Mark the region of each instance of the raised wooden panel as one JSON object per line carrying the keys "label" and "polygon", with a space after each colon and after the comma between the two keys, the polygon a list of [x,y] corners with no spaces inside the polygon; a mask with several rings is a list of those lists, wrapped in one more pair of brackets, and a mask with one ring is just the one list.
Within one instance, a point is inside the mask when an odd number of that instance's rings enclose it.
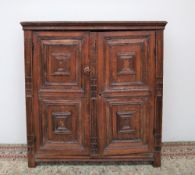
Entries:
{"label": "raised wooden panel", "polygon": [[103,62],[99,68],[103,70],[104,78],[100,81],[104,81],[105,86],[103,90],[115,89],[115,90],[123,88],[129,88],[140,87],[140,88],[149,86],[154,78],[149,75],[149,69],[154,69],[154,60],[151,60],[151,57],[154,57],[154,50],[155,41],[154,43],[155,32],[141,32],[143,33],[137,32],[104,32],[99,34],[98,41],[98,47],[100,47],[101,53],[99,51],[99,55],[100,61],[98,62]]}
{"label": "raised wooden panel", "polygon": [[[122,110],[118,112],[115,112],[116,118],[117,118],[115,122],[116,128],[117,128],[117,132],[116,133],[119,137],[116,138],[120,138],[120,135],[122,135],[122,140],[123,138],[123,134],[125,137],[125,133],[126,135],[135,134],[137,131],[137,125],[139,125],[139,117],[137,115],[138,111],[133,111],[135,110],[129,111],[125,111],[127,110],[123,111]],[[131,137],[126,137],[129,138]]]}
{"label": "raised wooden panel", "polygon": [[[106,64],[108,64],[106,72],[107,71],[111,73],[107,73],[105,78],[106,83],[112,88],[113,87],[129,85],[134,84],[139,85],[137,84],[142,84],[146,81],[147,75],[143,74],[146,68],[146,64],[145,62],[147,58],[143,59],[142,50],[144,49],[143,46],[144,44],[142,40],[126,39],[109,39],[109,41],[104,41],[108,43],[106,43],[106,47],[108,51],[107,56],[106,54],[105,59],[110,61],[106,61]],[[116,64],[111,64],[111,62],[116,62]],[[123,64],[120,63],[123,62]]]}
{"label": "raised wooden panel", "polygon": [[[77,154],[80,155],[85,155],[89,154],[89,124],[88,115],[85,107],[86,99],[80,100],[40,100],[40,108],[41,106],[40,113],[39,124],[37,130],[41,131],[36,133],[40,140],[38,145],[38,154],[43,154],[46,150],[48,155],[53,152],[48,151],[54,149],[61,154],[66,155],[72,154],[73,155]],[[70,151],[75,151],[73,152]]]}
{"label": "raised wooden panel", "polygon": [[152,113],[148,109],[149,105],[150,105],[148,97],[142,98],[126,98],[122,97],[124,98],[119,98],[103,99],[99,101],[99,108],[101,104],[102,110],[101,116],[99,116],[99,125],[101,125],[101,129],[99,131],[99,136],[102,140],[100,147],[100,152],[104,155],[115,155],[119,153],[125,155],[131,154],[131,153],[135,152],[134,147],[136,146],[137,150],[136,152],[150,152],[150,146],[149,146],[152,142],[150,139],[152,135],[150,128],[153,125],[152,120]]}
{"label": "raised wooden panel", "polygon": [[78,86],[78,88],[81,88],[81,81],[80,77],[81,67],[81,62],[82,58],[80,57],[81,55],[79,52],[81,46],[81,42],[82,41],[78,40],[77,41],[68,39],[66,40],[59,40],[55,41],[51,40],[47,41],[42,40],[43,46],[43,56],[44,60],[43,61],[43,65],[47,65],[44,67],[43,74],[43,86],[50,86],[54,85],[61,86]]}
{"label": "raised wooden panel", "polygon": [[81,107],[79,103],[73,103],[64,101],[63,103],[57,103],[45,101],[46,102],[41,102],[43,103],[42,108],[43,113],[42,114],[42,127],[47,126],[47,128],[43,130],[43,136],[45,144],[49,141],[56,142],[54,141],[61,142],[70,142],[70,141],[74,142],[78,142],[78,122],[80,120],[81,116],[78,112],[79,112]]}
{"label": "raised wooden panel", "polygon": [[136,64],[135,57],[135,52],[125,52],[123,53],[118,53],[117,58],[117,75],[135,75],[136,73],[136,66],[135,62]]}
{"label": "raised wooden panel", "polygon": [[62,52],[55,52],[50,55],[54,58],[48,59],[51,60],[50,66],[48,66],[48,75],[51,76],[61,76],[70,75],[71,73],[70,71],[71,67],[70,63],[71,63],[70,59],[71,55],[70,53]]}
{"label": "raised wooden panel", "polygon": [[88,56],[88,37],[89,37],[87,32],[58,32],[60,33],[52,32],[35,32],[34,35],[34,42],[37,53],[38,54],[34,56],[38,56],[40,60],[37,63],[41,70],[40,75],[41,89],[62,89],[81,90],[86,89],[85,85],[86,85],[82,69],[83,69],[83,65],[87,65],[89,63]]}
{"label": "raised wooden panel", "polygon": [[72,132],[72,112],[53,112],[52,115],[52,122],[53,132],[56,134],[71,134]]}

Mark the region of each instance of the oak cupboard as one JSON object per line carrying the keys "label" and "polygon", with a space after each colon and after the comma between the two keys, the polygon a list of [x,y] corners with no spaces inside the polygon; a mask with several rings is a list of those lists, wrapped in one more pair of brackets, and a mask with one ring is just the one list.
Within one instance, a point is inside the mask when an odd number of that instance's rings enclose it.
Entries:
{"label": "oak cupboard", "polygon": [[21,22],[24,31],[25,53],[25,72],[26,94],[27,130],[28,154],[28,167],[35,167],[37,162],[50,161],[143,161],[151,162],[156,167],[161,166],[161,141],[162,107],[163,69],[163,32],[166,22],[162,21],[130,22],[126,21],[124,22]]}

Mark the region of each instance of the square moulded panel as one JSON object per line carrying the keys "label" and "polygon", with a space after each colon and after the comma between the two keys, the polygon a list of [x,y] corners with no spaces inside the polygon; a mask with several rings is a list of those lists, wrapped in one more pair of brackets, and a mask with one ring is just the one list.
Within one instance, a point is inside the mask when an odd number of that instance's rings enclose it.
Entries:
{"label": "square moulded panel", "polygon": [[89,133],[89,126],[87,122],[86,122],[85,129],[81,123],[86,121],[86,116],[87,115],[83,115],[84,110],[85,112],[83,101],[79,99],[70,100],[52,99],[40,99],[40,116],[39,121],[40,123],[36,130],[41,132],[37,134],[40,140],[36,142],[38,147],[37,151],[39,156],[46,156],[46,154],[52,154],[51,150],[56,150],[55,155],[84,155],[88,154],[90,149],[86,146],[89,141],[89,136],[85,133]]}
{"label": "square moulded panel", "polygon": [[111,116],[113,132],[112,134],[113,136],[113,140],[136,140],[141,138],[140,132],[141,130],[140,126],[141,120],[141,108],[140,104],[127,104],[123,103],[125,104],[113,104],[111,107]]}
{"label": "square moulded panel", "polygon": [[69,69],[71,69],[70,62],[71,54],[69,53],[64,52],[58,53],[59,52],[55,52],[51,54],[52,59],[51,57],[50,61],[51,61],[50,65],[54,65],[49,69],[47,69],[51,72],[47,73],[51,76],[65,76],[65,75],[67,76],[71,74],[71,70]]}
{"label": "square moulded panel", "polygon": [[136,52],[126,52],[122,53],[118,53],[117,58],[117,75],[134,75],[136,74],[135,53]]}
{"label": "square moulded panel", "polygon": [[[109,71],[112,72],[109,76],[109,81],[110,86],[120,86],[144,84],[146,76],[148,76],[143,74],[145,72],[146,68],[147,54],[143,53],[148,51],[147,50],[144,46],[144,44],[145,40],[137,39],[138,40],[132,39],[116,39],[113,41],[111,40],[107,42],[108,48],[107,46],[108,52],[108,57],[105,59],[108,59],[107,63],[109,64]],[[111,64],[112,62],[116,62],[116,64]]]}
{"label": "square moulded panel", "polygon": [[43,137],[42,135],[43,141],[43,145],[47,145],[51,142],[65,143],[72,142],[79,143],[80,141],[78,135],[79,131],[79,122],[81,115],[79,112],[81,107],[79,102],[59,101],[47,101],[43,100],[42,103],[42,111],[44,111],[42,114],[42,121]]}
{"label": "square moulded panel", "polygon": [[[104,155],[114,155],[119,153],[122,154],[129,154],[135,151],[135,145],[138,149],[137,152],[148,152],[149,148],[148,146],[150,143],[151,132],[147,132],[149,131],[150,122],[149,118],[151,113],[147,109],[149,104],[148,97],[142,98],[131,98],[117,98],[107,99],[106,102],[105,113],[104,120],[105,124],[102,124],[102,130],[105,130],[107,140],[104,141],[104,145],[103,152]],[[121,145],[123,145],[123,151],[119,150]]]}
{"label": "square moulded panel", "polygon": [[131,126],[133,125],[132,122],[132,117],[134,117],[135,116],[137,111],[118,111],[120,112],[116,112],[117,120],[117,127],[118,125],[117,129],[118,133],[131,133],[137,131]]}
{"label": "square moulded panel", "polygon": [[80,70],[81,60],[82,60],[80,52],[81,48],[81,44],[79,40],[75,41],[74,39],[73,41],[64,39],[62,40],[58,40],[42,41],[44,50],[43,55],[45,65],[44,68],[45,68],[43,76],[44,78],[44,84],[47,86],[58,85],[71,86],[69,85],[75,86],[79,86],[80,84]]}
{"label": "square moulded panel", "polygon": [[53,129],[54,133],[59,134],[71,134],[72,130],[72,112],[68,111],[69,112],[54,112],[52,113],[53,123],[52,121],[53,125]]}
{"label": "square moulded panel", "polygon": [[83,64],[88,64],[88,56],[87,52],[88,48],[88,36],[89,38],[88,32],[43,32],[33,32],[33,39],[36,44],[37,45],[34,50],[37,54],[34,55],[34,63],[36,66],[33,71],[37,74],[38,73],[40,77],[40,84],[43,89],[69,89],[78,90],[82,89],[84,85],[82,81],[82,77],[83,75],[81,70]]}
{"label": "square moulded panel", "polygon": [[99,45],[101,47],[105,50],[101,53],[103,57],[102,59],[104,68],[101,69],[104,71],[106,88],[109,89],[119,89],[123,87],[128,88],[134,86],[147,86],[151,78],[147,70],[153,68],[149,63],[153,62],[153,41],[154,33],[149,32],[145,32],[141,35],[137,32],[114,32],[112,33],[106,32],[100,35],[99,43],[104,45],[103,46]]}

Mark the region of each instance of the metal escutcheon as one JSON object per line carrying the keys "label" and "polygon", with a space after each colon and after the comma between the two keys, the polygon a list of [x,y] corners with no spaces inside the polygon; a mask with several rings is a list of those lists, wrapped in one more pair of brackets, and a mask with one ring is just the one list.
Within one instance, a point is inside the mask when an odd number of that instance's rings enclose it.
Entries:
{"label": "metal escutcheon", "polygon": [[89,75],[91,71],[89,66],[85,66],[87,67],[84,67],[83,72],[88,75],[88,73]]}

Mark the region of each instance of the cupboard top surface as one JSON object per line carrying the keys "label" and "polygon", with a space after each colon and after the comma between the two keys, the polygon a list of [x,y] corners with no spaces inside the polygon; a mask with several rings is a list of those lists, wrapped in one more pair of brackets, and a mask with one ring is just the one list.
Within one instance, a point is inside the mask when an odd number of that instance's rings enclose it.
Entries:
{"label": "cupboard top surface", "polygon": [[21,26],[22,25],[24,30],[151,30],[164,29],[164,28],[167,23],[166,21],[31,21],[27,22],[21,22]]}

